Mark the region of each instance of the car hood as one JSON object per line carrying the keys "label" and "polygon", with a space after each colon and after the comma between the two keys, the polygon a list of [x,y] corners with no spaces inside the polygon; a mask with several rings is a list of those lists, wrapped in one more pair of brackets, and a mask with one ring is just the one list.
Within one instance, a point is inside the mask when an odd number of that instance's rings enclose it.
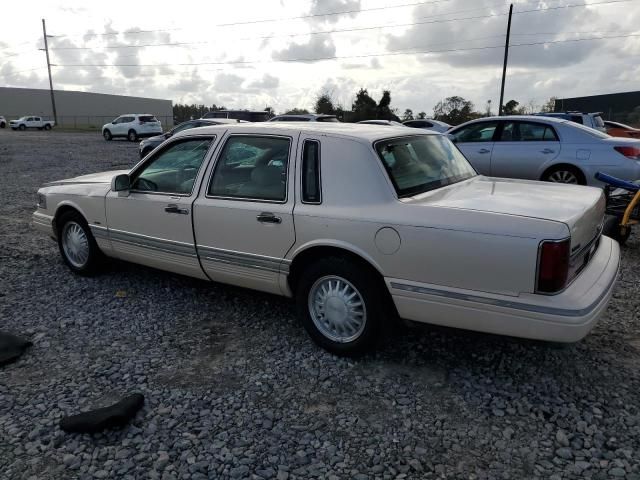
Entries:
{"label": "car hood", "polygon": [[602,190],[598,188],[533,181],[476,176],[478,177],[409,199],[407,203],[412,203],[451,208],[472,210],[561,222],[567,225],[571,233],[573,251],[587,244],[595,237],[602,225],[606,203]]}
{"label": "car hood", "polygon": [[113,177],[117,175],[129,173],[129,170],[118,170],[116,171],[111,171],[96,173],[60,180],[47,183],[45,186],[76,185],[83,184],[110,184]]}
{"label": "car hood", "polygon": [[141,143],[145,143],[158,142],[162,142],[166,139],[163,133],[162,135],[158,135],[147,138],[141,141]]}

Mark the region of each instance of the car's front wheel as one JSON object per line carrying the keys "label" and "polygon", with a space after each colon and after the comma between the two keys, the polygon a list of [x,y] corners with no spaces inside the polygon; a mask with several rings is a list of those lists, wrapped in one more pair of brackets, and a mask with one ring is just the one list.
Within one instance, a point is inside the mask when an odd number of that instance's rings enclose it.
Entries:
{"label": "car's front wheel", "polygon": [[111,132],[107,129],[106,128],[103,132],[103,136],[106,141],[109,141],[113,139]]}
{"label": "car's front wheel", "polygon": [[548,169],[542,177],[542,180],[555,183],[560,183],[580,185],[586,185],[586,180],[583,174],[576,168],[568,165],[564,166],[564,165]]}
{"label": "car's front wheel", "polygon": [[96,272],[102,259],[102,254],[97,244],[85,219],[78,212],[70,211],[65,213],[57,220],[58,238],[59,249],[63,259],[70,269],[76,273],[83,275],[89,275]]}
{"label": "car's front wheel", "polygon": [[375,272],[352,260],[340,257],[327,257],[312,264],[301,274],[296,290],[296,300],[299,317],[308,333],[317,344],[334,354],[350,356],[361,354],[372,349],[377,343],[389,310],[386,302],[387,294],[384,290],[384,285]]}
{"label": "car's front wheel", "polygon": [[130,142],[134,142],[138,140],[138,136],[135,130],[131,129],[132,130],[129,130],[127,137]]}
{"label": "car's front wheel", "polygon": [[23,124],[18,127],[20,129],[18,130],[24,131],[26,128],[27,127]]}
{"label": "car's front wheel", "polygon": [[0,122],[0,128],[4,129],[5,127],[6,129],[6,123],[4,122]]}

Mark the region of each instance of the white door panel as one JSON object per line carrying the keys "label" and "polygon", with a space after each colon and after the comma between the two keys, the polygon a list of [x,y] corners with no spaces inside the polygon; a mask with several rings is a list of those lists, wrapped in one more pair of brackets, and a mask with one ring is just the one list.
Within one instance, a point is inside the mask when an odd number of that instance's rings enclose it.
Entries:
{"label": "white door panel", "polygon": [[558,156],[560,152],[560,143],[552,141],[540,141],[538,142],[495,142],[491,159],[491,175],[498,177],[519,178],[523,179],[540,180],[541,167],[549,162]]}
{"label": "white door panel", "polygon": [[466,143],[458,143],[457,146],[464,155],[478,172],[479,173],[485,175],[490,175],[491,167],[491,158],[494,142],[468,142]]}

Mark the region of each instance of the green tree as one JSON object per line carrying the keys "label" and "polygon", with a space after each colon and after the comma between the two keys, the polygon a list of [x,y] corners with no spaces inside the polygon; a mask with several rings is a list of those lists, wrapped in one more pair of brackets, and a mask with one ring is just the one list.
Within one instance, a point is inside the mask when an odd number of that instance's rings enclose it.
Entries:
{"label": "green tree", "polygon": [[417,116],[417,119],[425,119],[426,117],[426,112],[422,111],[423,112],[419,112]]}
{"label": "green tree", "polygon": [[333,100],[329,92],[324,92],[319,94],[316,100],[314,109],[316,113],[320,114],[324,114],[335,115],[336,111]]}
{"label": "green tree", "polygon": [[550,99],[541,107],[540,111],[546,113],[554,112],[555,110],[556,97],[550,97]]}
{"label": "green tree", "polygon": [[390,106],[391,102],[391,94],[389,90],[384,90],[381,98],[377,106],[377,119],[392,120],[397,120],[398,118],[394,113]]}
{"label": "green tree", "polygon": [[446,122],[452,125],[457,125],[482,116],[482,114],[474,111],[474,106],[472,102],[459,96],[451,96],[453,97],[448,97],[442,101],[438,102],[434,108],[434,119]]}
{"label": "green tree", "polygon": [[374,119],[376,118],[378,106],[374,99],[369,96],[367,89],[362,88],[357,92],[355,100],[352,105],[352,114],[350,120],[356,122],[363,120]]}
{"label": "green tree", "polygon": [[412,110],[407,108],[403,114],[402,117],[402,121],[414,120],[412,119],[414,119]]}
{"label": "green tree", "polygon": [[268,116],[268,118],[272,118],[275,116],[275,112],[273,108],[269,106],[268,106],[266,107],[265,107],[264,111],[267,112]]}
{"label": "green tree", "polygon": [[519,104],[520,103],[513,99],[508,101],[505,105],[503,105],[502,113],[505,115],[514,115],[520,112],[517,108]]}
{"label": "green tree", "polygon": [[285,112],[285,114],[290,115],[294,115],[309,114],[309,111],[306,109],[297,108],[293,108]]}

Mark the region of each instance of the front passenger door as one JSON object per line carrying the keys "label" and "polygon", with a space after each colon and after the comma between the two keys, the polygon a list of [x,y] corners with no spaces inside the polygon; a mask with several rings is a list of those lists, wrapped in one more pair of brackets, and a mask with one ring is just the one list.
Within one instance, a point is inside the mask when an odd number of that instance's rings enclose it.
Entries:
{"label": "front passenger door", "polygon": [[177,139],[149,157],[141,166],[131,173],[131,189],[126,192],[108,192],[106,199],[106,210],[109,236],[115,255],[121,259],[200,278],[205,278],[197,258],[192,227],[192,204],[203,174],[203,164],[210,146],[216,138],[211,136],[196,136]]}
{"label": "front passenger door", "polygon": [[470,124],[460,129],[453,130],[450,134],[455,137],[457,146],[478,172],[484,175],[491,175],[491,157],[494,146],[494,136],[499,124],[499,121],[483,121]]}

